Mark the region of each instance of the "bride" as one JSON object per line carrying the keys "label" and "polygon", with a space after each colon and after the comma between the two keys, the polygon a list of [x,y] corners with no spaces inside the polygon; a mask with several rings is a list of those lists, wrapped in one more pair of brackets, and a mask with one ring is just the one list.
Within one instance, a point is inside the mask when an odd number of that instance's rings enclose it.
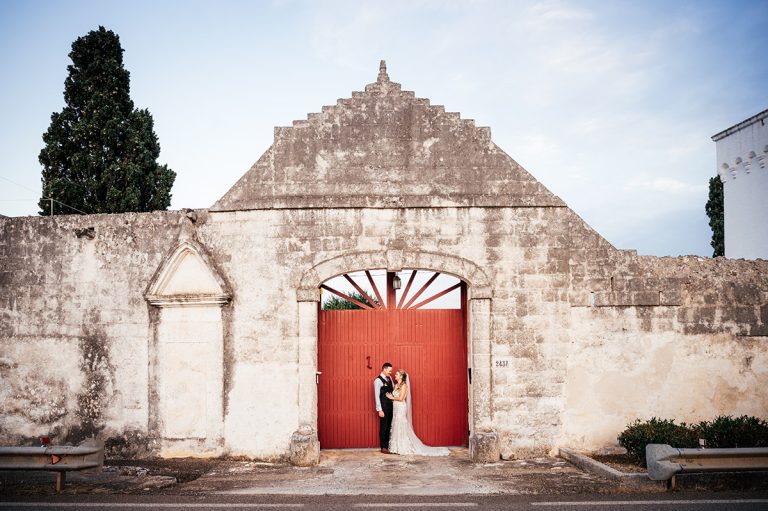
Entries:
{"label": "bride", "polygon": [[389,448],[389,452],[394,454],[432,456],[449,456],[449,450],[444,447],[430,447],[423,444],[413,430],[410,382],[407,373],[401,369],[395,373],[396,384],[393,392],[385,395],[393,401],[393,414]]}

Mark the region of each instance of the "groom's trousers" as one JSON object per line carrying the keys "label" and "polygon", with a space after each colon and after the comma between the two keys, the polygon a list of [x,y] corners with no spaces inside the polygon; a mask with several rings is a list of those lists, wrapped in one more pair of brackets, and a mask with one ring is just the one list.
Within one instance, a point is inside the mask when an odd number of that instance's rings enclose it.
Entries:
{"label": "groom's trousers", "polygon": [[393,414],[393,406],[385,407],[387,406],[382,406],[385,416],[380,418],[380,448],[384,449],[388,449],[389,445],[390,436]]}

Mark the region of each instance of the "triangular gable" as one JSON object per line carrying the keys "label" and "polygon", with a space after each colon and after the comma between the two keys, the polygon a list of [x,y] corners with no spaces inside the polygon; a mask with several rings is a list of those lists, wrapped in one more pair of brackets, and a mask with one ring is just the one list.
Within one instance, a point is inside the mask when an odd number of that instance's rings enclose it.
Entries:
{"label": "triangular gable", "polygon": [[565,207],[564,203],[491,141],[490,128],[476,127],[474,122],[421,98],[390,81],[383,60],[377,82],[367,85],[364,92],[353,92],[352,98],[340,99],[336,105],[323,107],[322,112],[309,114],[307,120],[295,121],[292,127],[276,128],[274,143],[244,176],[212,207],[210,211],[229,211],[280,208],[331,208],[354,207],[377,208],[406,207]]}
{"label": "triangular gable", "polygon": [[154,305],[165,306],[177,306],[185,304],[218,304],[227,302],[231,299],[231,294],[224,280],[213,267],[203,248],[193,241],[185,241],[176,246],[165,259],[148,286],[145,296],[148,301]]}

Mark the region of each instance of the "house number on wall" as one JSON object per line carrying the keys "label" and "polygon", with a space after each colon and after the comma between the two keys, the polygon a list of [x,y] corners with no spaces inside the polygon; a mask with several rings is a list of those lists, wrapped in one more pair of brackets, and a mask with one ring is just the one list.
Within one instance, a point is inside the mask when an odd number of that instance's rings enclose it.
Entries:
{"label": "house number on wall", "polygon": [[509,360],[496,360],[494,366],[496,368],[508,368],[509,366]]}

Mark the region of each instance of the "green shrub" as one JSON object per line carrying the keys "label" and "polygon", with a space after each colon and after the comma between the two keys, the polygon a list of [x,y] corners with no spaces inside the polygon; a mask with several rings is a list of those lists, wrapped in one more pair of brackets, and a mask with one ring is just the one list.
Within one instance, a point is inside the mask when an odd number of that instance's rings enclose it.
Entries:
{"label": "green shrub", "polygon": [[768,447],[768,422],[755,417],[745,416],[734,418],[730,416],[719,416],[710,422],[704,421],[694,425],[689,425],[685,423],[675,424],[674,420],[652,418],[648,421],[634,420],[618,437],[619,444],[627,449],[629,456],[642,466],[646,467],[645,450],[646,444],[666,444],[678,448],[693,448],[699,446],[699,439],[705,439],[707,448],[760,447]]}
{"label": "green shrub", "polygon": [[745,416],[738,417],[719,416],[710,422],[701,422],[695,426],[699,438],[706,439],[706,446],[710,448],[766,447],[768,447],[768,422],[755,417]]}
{"label": "green shrub", "polygon": [[647,421],[637,420],[629,425],[618,437],[619,444],[627,449],[629,456],[642,466],[646,467],[645,448],[648,443],[668,444],[674,447],[683,448],[697,447],[698,443],[698,438],[694,431],[684,423],[675,424],[674,420],[658,419],[654,417]]}

